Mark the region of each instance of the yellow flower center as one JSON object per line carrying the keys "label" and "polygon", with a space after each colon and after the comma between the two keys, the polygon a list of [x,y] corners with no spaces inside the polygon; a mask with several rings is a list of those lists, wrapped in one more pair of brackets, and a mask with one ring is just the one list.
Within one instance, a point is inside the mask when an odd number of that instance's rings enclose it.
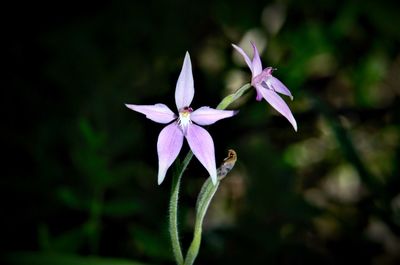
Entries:
{"label": "yellow flower center", "polygon": [[193,110],[189,107],[183,107],[179,112],[178,124],[180,125],[183,130],[185,130],[188,125],[192,123],[191,118],[190,120],[190,115]]}

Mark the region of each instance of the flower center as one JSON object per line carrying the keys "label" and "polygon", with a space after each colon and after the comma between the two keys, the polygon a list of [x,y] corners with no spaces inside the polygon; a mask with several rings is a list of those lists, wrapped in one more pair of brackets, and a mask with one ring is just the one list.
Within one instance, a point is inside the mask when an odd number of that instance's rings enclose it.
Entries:
{"label": "flower center", "polygon": [[259,75],[255,76],[252,80],[252,85],[261,84],[266,81],[269,76],[271,76],[273,71],[277,69],[270,67],[268,67],[264,69]]}
{"label": "flower center", "polygon": [[178,126],[179,124],[184,131],[188,125],[192,123],[191,118],[190,120],[190,115],[193,110],[191,107],[185,107],[180,110],[179,111]]}

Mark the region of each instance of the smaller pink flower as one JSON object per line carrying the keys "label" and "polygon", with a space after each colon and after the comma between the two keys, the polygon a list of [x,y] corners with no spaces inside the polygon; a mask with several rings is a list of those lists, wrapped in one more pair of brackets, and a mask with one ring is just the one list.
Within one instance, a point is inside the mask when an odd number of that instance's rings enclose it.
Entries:
{"label": "smaller pink flower", "polygon": [[297,131],[297,124],[295,119],[287,104],[285,102],[277,93],[283,94],[290,97],[293,101],[293,96],[287,87],[283,83],[273,76],[272,77],[273,67],[268,67],[262,70],[262,65],[260,57],[257,48],[254,43],[250,42],[253,48],[253,60],[251,60],[241,48],[234,44],[231,45],[241,54],[252,73],[252,78],[251,85],[255,88],[257,95],[255,100],[259,101],[263,98],[275,109],[285,117],[292,125],[295,131]]}
{"label": "smaller pink flower", "polygon": [[160,133],[158,138],[157,147],[159,164],[158,177],[158,184],[162,183],[165,177],[167,171],[178,155],[182,147],[184,138],[188,141],[189,146],[194,154],[209,173],[214,185],[217,180],[214,145],[211,135],[199,125],[210,125],[221,119],[231,117],[235,115],[238,111],[226,110],[219,110],[208,107],[202,107],[194,111],[190,106],[194,96],[194,84],[191,63],[189,53],[186,53],[181,72],[176,85],[175,96],[176,106],[179,114],[177,115],[164,104],[146,105],[140,105],[126,104],[127,107],[137,112],[144,114],[149,119],[159,123],[168,124]]}

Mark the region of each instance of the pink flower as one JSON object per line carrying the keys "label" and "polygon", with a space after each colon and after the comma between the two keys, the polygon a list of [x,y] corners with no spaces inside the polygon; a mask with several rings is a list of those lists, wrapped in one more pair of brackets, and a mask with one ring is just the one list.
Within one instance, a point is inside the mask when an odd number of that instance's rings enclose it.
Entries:
{"label": "pink flower", "polygon": [[276,78],[272,76],[273,68],[269,67],[262,69],[262,65],[260,57],[256,46],[252,42],[251,44],[253,47],[253,60],[251,61],[250,59],[242,49],[236,45],[232,44],[232,45],[243,57],[246,63],[250,69],[252,73],[252,79],[251,84],[256,90],[257,95],[255,100],[259,101],[263,98],[275,109],[285,117],[286,117],[293,127],[296,132],[297,130],[297,124],[295,119],[287,104],[285,102],[277,93],[283,94],[293,99],[291,93],[287,87],[281,82]]}
{"label": "pink flower", "polygon": [[216,183],[217,177],[214,146],[213,140],[209,133],[199,125],[210,125],[221,119],[231,117],[235,115],[238,111],[224,110],[219,110],[208,107],[202,107],[194,111],[190,106],[194,95],[194,86],[190,56],[186,53],[182,69],[177,82],[175,93],[175,99],[178,115],[176,115],[165,104],[145,105],[139,105],[125,104],[128,108],[146,115],[147,118],[158,123],[168,124],[160,133],[158,138],[157,147],[159,164],[158,179],[158,184],[161,184],[165,177],[167,171],[178,155],[183,144],[183,139],[186,138],[193,153],[207,170],[214,184]]}

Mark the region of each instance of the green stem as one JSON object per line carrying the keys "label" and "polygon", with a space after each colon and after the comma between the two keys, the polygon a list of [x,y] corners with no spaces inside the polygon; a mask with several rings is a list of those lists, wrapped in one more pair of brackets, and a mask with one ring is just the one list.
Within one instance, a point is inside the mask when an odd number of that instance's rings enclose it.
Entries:
{"label": "green stem", "polygon": [[209,206],[219,186],[221,180],[231,171],[235,164],[237,158],[235,150],[229,150],[228,155],[223,164],[218,168],[218,172],[217,181],[215,185],[212,183],[211,178],[208,178],[203,185],[199,194],[196,205],[196,219],[195,223],[193,239],[186,256],[184,265],[192,265],[197,257],[200,247],[202,231],[202,225]]}
{"label": "green stem", "polygon": [[248,83],[246,84],[237,90],[234,93],[227,96],[218,104],[217,109],[223,110],[225,109],[231,104],[242,96],[251,86],[252,85]]}
{"label": "green stem", "polygon": [[172,247],[175,259],[178,265],[182,265],[184,261],[181,248],[179,239],[178,226],[178,204],[179,190],[181,178],[190,161],[193,156],[193,152],[189,151],[184,160],[182,164],[178,165],[178,168],[173,177],[171,196],[170,200],[169,209],[169,230],[171,239]]}
{"label": "green stem", "polygon": [[213,184],[209,177],[204,184],[201,190],[197,204],[196,209],[196,219],[195,223],[193,239],[191,244],[188,250],[185,260],[185,265],[192,265],[197,257],[200,247],[202,231],[202,227],[203,221],[211,201],[219,186],[220,181],[218,180],[216,184]]}

